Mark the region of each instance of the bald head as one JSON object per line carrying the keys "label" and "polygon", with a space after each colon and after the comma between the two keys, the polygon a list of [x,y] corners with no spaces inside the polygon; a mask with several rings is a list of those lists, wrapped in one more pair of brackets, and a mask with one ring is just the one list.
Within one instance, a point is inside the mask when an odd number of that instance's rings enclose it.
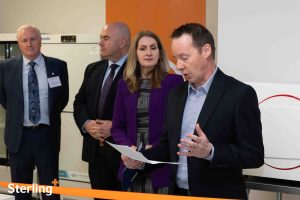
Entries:
{"label": "bald head", "polygon": [[131,40],[130,31],[128,27],[125,23],[121,22],[115,22],[105,25],[100,34],[100,45],[101,49],[100,53],[102,58],[108,59],[113,61],[115,62],[117,61],[128,52],[130,45]]}
{"label": "bald head", "polygon": [[125,40],[127,45],[125,46],[129,49],[130,44],[131,40],[131,36],[129,28],[126,23],[120,22],[112,22],[114,23],[110,23],[105,26],[107,28],[112,29],[112,31],[113,31],[121,38]]}

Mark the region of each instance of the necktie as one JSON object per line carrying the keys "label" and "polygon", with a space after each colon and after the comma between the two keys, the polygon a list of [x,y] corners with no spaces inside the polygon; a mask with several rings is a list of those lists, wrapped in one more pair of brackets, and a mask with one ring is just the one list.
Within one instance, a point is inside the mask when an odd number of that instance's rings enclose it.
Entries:
{"label": "necktie", "polygon": [[28,63],[31,66],[28,75],[28,83],[29,107],[29,120],[34,124],[36,124],[40,119],[40,106],[39,93],[39,89],[37,75],[35,71],[34,67],[36,64],[36,63],[32,61]]}
{"label": "necktie", "polygon": [[119,66],[116,64],[112,64],[110,67],[111,70],[107,78],[106,79],[102,89],[99,101],[98,108],[98,116],[100,120],[103,114],[103,110],[104,104],[105,102],[110,88],[115,74],[115,69]]}

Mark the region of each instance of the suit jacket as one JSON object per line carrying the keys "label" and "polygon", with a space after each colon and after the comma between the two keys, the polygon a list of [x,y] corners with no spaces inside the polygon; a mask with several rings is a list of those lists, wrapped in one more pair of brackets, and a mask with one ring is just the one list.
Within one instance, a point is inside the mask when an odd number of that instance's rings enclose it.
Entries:
{"label": "suit jacket", "polygon": [[[108,59],[89,64],[85,70],[84,79],[79,91],[75,97],[74,105],[74,118],[77,125],[83,137],[82,159],[87,162],[91,162],[95,161],[96,149],[99,144],[99,141],[91,137],[88,132],[83,132],[82,128],[84,124],[87,120],[94,120],[98,118],[98,105],[101,92],[102,84],[104,79],[105,73],[108,67]],[[112,120],[115,98],[117,87],[118,80],[122,78],[124,68],[126,63],[125,62],[116,75],[112,83],[111,87],[104,105],[102,120]],[[114,163],[118,163],[120,158],[119,153],[114,149],[108,145],[104,143],[105,154],[107,159]],[[108,137],[106,140],[113,143],[112,137]]]}
{"label": "suit jacket", "polygon": [[[264,162],[264,150],[262,136],[262,130],[257,97],[254,88],[226,75],[218,68],[197,121],[205,134],[214,147],[214,155],[212,161],[191,157],[187,158],[188,170],[188,177],[189,189],[192,196],[197,196],[247,199],[245,184],[242,173],[242,169],[260,167]],[[168,103],[164,134],[158,146],[144,153],[147,158],[165,161],[177,162],[179,157],[175,154],[178,150],[177,144],[179,143],[183,113],[187,96],[188,83],[186,82],[171,92],[168,99]],[[177,166],[172,166],[172,185],[176,185],[176,180]],[[152,167],[146,165],[146,170]]]}
{"label": "suit jacket", "polygon": [[[115,108],[113,117],[112,134],[114,141],[118,144],[129,146],[136,145],[137,139],[137,106],[139,94],[138,92],[132,93],[129,91],[126,83],[124,80],[120,80],[118,85],[118,89],[116,97]],[[167,97],[171,89],[183,82],[182,76],[172,74],[168,74],[164,79],[161,84],[161,88],[155,88],[151,90],[150,98],[149,102],[149,144],[155,146],[159,143],[159,139],[162,133],[163,127],[165,108],[166,110],[166,103]],[[168,165],[164,167],[156,170],[151,173],[152,183],[155,188],[157,188],[169,185],[169,175],[170,169]],[[119,179],[124,168],[123,163],[119,171]]]}
{"label": "suit jacket", "polygon": [[[5,141],[8,151],[15,154],[19,149],[21,141],[24,118],[24,103],[22,69],[23,71],[23,57],[19,56],[2,62],[0,64],[0,103],[5,108],[6,112],[5,137]],[[55,58],[47,57],[43,55],[45,62],[48,79],[49,78],[58,76],[61,82],[61,86],[50,88],[48,86],[48,98],[50,123],[51,139],[53,150],[59,152],[60,148],[61,124],[61,113],[67,104],[69,95],[68,76],[67,66],[66,62]]]}

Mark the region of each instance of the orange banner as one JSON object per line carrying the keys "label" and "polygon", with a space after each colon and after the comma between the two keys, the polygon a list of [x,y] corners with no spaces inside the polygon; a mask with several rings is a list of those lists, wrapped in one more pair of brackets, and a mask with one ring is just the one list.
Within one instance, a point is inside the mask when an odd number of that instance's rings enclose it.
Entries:
{"label": "orange banner", "polygon": [[200,23],[205,26],[206,22],[206,0],[150,0],[106,0],[106,23],[117,21],[121,21],[127,23],[130,28],[133,37],[136,33],[142,30],[150,30],[156,33],[160,38],[165,47],[168,54],[169,59],[173,62],[175,62],[170,48],[171,44],[170,36],[173,30],[180,25],[189,22],[195,22]]}
{"label": "orange banner", "polygon": [[122,192],[114,191],[100,190],[88,189],[76,188],[72,188],[57,186],[45,186],[34,184],[24,184],[4,182],[0,182],[0,186],[4,188],[11,188],[13,184],[15,188],[17,184],[19,189],[21,187],[25,188],[28,187],[30,188],[34,187],[33,190],[31,189],[29,190],[31,191],[37,190],[38,187],[51,187],[51,193],[59,194],[63,195],[76,196],[84,197],[97,198],[111,199],[118,200],[132,200],[136,199],[141,200],[151,200],[155,199],[164,200],[211,200],[215,198],[190,197],[185,196],[165,195],[152,194],[148,194],[129,192]]}

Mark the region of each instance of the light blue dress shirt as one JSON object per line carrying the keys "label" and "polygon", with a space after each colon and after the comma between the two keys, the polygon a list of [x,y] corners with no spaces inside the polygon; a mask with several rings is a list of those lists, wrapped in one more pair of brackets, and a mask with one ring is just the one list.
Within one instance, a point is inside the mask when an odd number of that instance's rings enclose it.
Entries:
{"label": "light blue dress shirt", "polygon": [[120,60],[115,63],[113,63],[110,59],[108,62],[109,66],[106,71],[103,82],[102,87],[103,88],[105,81],[107,78],[111,70],[110,66],[113,64],[117,64],[119,66],[115,69],[115,73],[113,78],[115,78],[115,77],[121,68],[121,67],[124,63],[126,60],[128,56],[126,55],[124,56],[120,59]]}
{"label": "light blue dress shirt", "polygon": [[[33,60],[36,64],[34,68],[36,72],[39,86],[40,109],[41,113],[41,118],[38,124],[46,124],[50,125],[49,113],[48,96],[48,80],[46,68],[44,59],[42,55],[41,54],[34,60]],[[23,125],[26,126],[31,126],[35,125],[29,120],[29,112],[28,81],[28,74],[30,69],[30,65],[28,63],[32,60],[29,60],[25,57],[23,55],[23,74],[22,72],[23,79],[23,83],[24,105],[24,121]]]}
{"label": "light blue dress shirt", "polygon": [[[198,118],[204,103],[208,92],[217,70],[217,66],[215,70],[209,79],[201,86],[197,88],[195,88],[190,84],[189,83],[188,90],[188,94],[184,111],[183,116],[183,118],[181,130],[181,134],[180,138],[186,138],[186,135],[194,132],[197,121]],[[179,188],[189,189],[188,180],[188,176],[187,157],[185,156],[179,156],[179,166],[178,164],[176,183]],[[214,151],[214,149],[212,149],[212,151],[211,155],[207,158],[205,159],[209,160],[212,160]],[[182,149],[178,149],[181,151],[185,151],[187,150]]]}

